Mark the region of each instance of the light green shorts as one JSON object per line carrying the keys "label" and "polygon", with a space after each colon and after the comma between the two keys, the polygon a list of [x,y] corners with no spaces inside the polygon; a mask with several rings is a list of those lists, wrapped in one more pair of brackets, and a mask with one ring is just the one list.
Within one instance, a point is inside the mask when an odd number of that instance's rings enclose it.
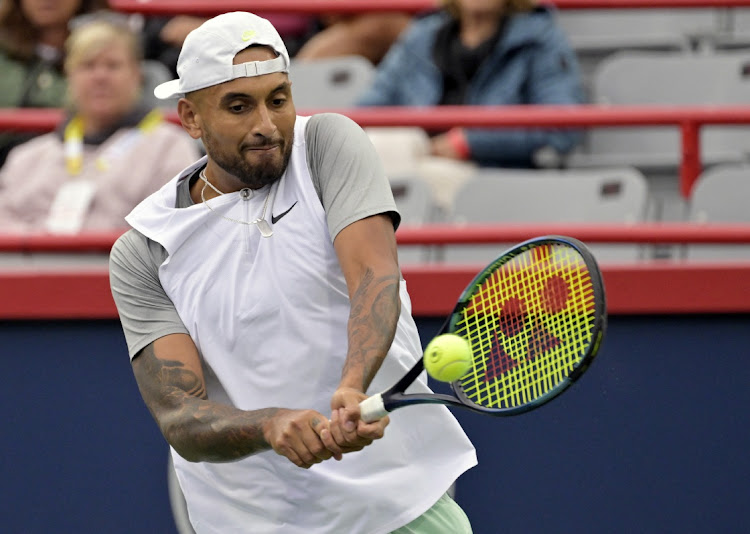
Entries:
{"label": "light green shorts", "polygon": [[467,516],[460,506],[446,493],[428,510],[422,515],[406,525],[392,532],[392,534],[472,534],[472,529]]}

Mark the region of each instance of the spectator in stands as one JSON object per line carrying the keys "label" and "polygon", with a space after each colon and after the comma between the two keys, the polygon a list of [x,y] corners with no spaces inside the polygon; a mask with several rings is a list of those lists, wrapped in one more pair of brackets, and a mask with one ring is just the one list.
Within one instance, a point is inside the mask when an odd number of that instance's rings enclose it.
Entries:
{"label": "spectator in stands", "polygon": [[[557,26],[552,8],[537,6],[535,0],[445,0],[443,10],[415,20],[381,62],[372,86],[360,99],[359,104],[365,106],[504,105],[538,104],[573,105],[583,103],[583,86],[576,57],[561,29]],[[426,150],[433,156],[459,161],[469,161],[485,166],[530,167],[548,166],[575,147],[581,135],[574,131],[543,129],[474,129],[454,128],[431,137]]]}
{"label": "spectator in stands", "polygon": [[[207,19],[203,17],[186,15],[178,15],[171,17],[148,16],[144,19],[142,34],[144,39],[145,57],[159,61],[169,68],[176,77],[176,67],[179,54],[184,40],[189,32],[197,28]],[[257,13],[271,22],[285,41],[290,55],[295,55],[303,44],[315,33],[319,30],[315,17],[311,14],[279,13]]]}
{"label": "spectator in stands", "polygon": [[[68,35],[68,24],[73,17],[106,8],[107,0],[61,0],[54,2],[35,0],[1,0],[0,5],[0,82],[0,108],[21,107],[59,107],[63,105],[65,94],[65,79],[62,71],[64,42]],[[31,138],[29,134],[11,133],[1,133],[0,138],[0,166],[4,161],[8,152],[12,147]]]}
{"label": "spectator in stands", "polygon": [[408,14],[396,12],[373,12],[354,15],[330,15],[319,18],[320,29],[302,45],[294,58],[306,60],[351,55],[359,55],[366,58],[375,65],[381,61],[389,49],[408,25],[411,19]]}
{"label": "spectator in stands", "polygon": [[5,231],[46,231],[71,233],[83,230],[105,230],[127,227],[123,217],[139,202],[199,156],[198,146],[178,126],[165,123],[159,111],[145,108],[140,102],[140,68],[141,52],[137,36],[127,28],[107,20],[96,20],[75,29],[66,42],[66,57],[64,67],[67,78],[71,112],[58,131],[37,137],[13,149],[0,172],[0,227]]}
{"label": "spectator in stands", "polygon": [[[380,62],[390,47],[412,20],[408,14],[395,12],[373,12],[353,15],[335,14],[318,17],[306,14],[268,13],[257,13],[272,23],[285,41],[289,54],[296,59],[308,60],[351,55],[361,55],[375,65]],[[202,24],[206,19],[199,17],[180,15],[173,17],[151,17],[146,20],[144,30],[147,57],[159,60],[176,73],[177,58],[184,39],[188,33]]]}

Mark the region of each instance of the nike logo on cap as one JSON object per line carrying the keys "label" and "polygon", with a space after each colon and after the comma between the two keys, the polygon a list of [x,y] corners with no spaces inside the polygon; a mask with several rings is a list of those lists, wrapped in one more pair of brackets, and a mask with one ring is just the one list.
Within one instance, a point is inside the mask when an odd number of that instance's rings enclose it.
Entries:
{"label": "nike logo on cap", "polygon": [[297,201],[295,201],[290,208],[280,214],[276,216],[272,215],[271,220],[272,224],[276,224],[279,220],[290,212],[294,207],[297,203]]}

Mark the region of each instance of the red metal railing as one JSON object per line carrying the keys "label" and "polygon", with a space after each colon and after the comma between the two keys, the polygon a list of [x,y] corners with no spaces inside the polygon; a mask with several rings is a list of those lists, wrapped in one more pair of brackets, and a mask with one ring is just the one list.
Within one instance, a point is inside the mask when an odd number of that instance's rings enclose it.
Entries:
{"label": "red metal railing", "polygon": [[[604,265],[602,269],[606,288],[609,312],[616,315],[633,314],[750,313],[750,266],[746,263],[712,262],[680,263],[648,263],[632,265]],[[49,270],[33,269],[0,270],[0,320],[19,319],[108,319],[118,317],[110,291],[108,271],[104,268],[90,268]],[[452,266],[406,265],[401,268],[411,296],[413,313],[417,316],[444,316],[450,312],[462,290],[478,271],[478,266]]]}
{"label": "red metal railing", "polygon": [[[556,234],[574,237],[588,243],[704,244],[750,244],[750,224],[734,224],[714,223],[708,224],[674,223],[598,224],[566,223],[508,224],[496,225],[471,223],[459,225],[439,224],[400,227],[396,235],[399,245],[483,244],[517,242],[539,235]],[[0,252],[30,253],[108,253],[121,232],[91,232],[75,235],[31,234],[0,234]]]}
{"label": "red metal railing", "polygon": [[[602,263],[611,314],[750,313],[750,262],[665,261],[661,260],[627,264]],[[543,224],[494,227],[483,225],[403,227],[396,233],[400,245],[466,244],[521,241],[536,235],[559,234],[572,236],[593,243],[750,243],[750,225],[725,224],[698,225],[672,224],[596,225],[570,224]],[[0,268],[0,319],[113,318],[117,316],[110,292],[108,272],[105,264],[63,268],[53,263],[37,264],[32,268]],[[477,272],[481,264],[403,264],[402,270],[411,294],[414,314],[420,316],[442,316],[449,312],[461,291]],[[84,254],[89,253],[107,254],[120,232],[71,236],[31,235],[0,235],[0,252],[33,255],[52,253]]]}
{"label": "red metal railing", "polygon": [[[234,11],[247,11],[289,13],[358,13],[380,11],[397,11],[413,13],[435,9],[439,6],[439,0],[109,0],[112,9],[125,12],[135,12],[147,14],[192,14],[210,16],[223,12]],[[750,0],[545,0],[539,3],[555,5],[559,9],[616,9],[659,8],[701,8],[724,7],[750,7]]]}
{"label": "red metal railing", "polygon": [[[657,126],[678,127],[681,132],[680,188],[683,196],[688,197],[696,180],[702,171],[700,137],[700,128],[706,125],[750,125],[750,106],[616,106],[583,105],[579,106],[444,106],[425,108],[388,107],[370,108],[356,108],[341,110],[300,110],[301,115],[325,111],[334,111],[346,115],[362,126],[419,126],[428,129],[445,129],[457,126],[486,128],[495,127],[553,127],[560,128]],[[62,111],[54,109],[0,109],[0,131],[10,129],[30,131],[46,131],[54,129],[62,117]],[[177,114],[169,113],[168,119],[179,124]]]}

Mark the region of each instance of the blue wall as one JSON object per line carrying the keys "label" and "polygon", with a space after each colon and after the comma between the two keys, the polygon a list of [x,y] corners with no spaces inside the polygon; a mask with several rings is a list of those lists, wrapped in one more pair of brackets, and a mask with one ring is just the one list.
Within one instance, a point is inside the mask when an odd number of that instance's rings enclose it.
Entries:
{"label": "blue wall", "polygon": [[[459,479],[456,496],[471,518],[476,534],[575,532],[749,532],[745,511],[750,498],[750,425],[746,414],[750,401],[750,319],[746,316],[612,317],[604,347],[588,374],[568,392],[542,409],[518,417],[493,419],[463,411],[455,411],[477,448],[481,464]],[[0,322],[0,344],[4,363],[0,403],[4,412],[0,443],[1,531],[12,533],[174,533],[166,487],[166,446],[140,398],[131,371],[117,321],[77,321],[73,322]],[[424,340],[436,332],[440,322],[420,320]]]}

